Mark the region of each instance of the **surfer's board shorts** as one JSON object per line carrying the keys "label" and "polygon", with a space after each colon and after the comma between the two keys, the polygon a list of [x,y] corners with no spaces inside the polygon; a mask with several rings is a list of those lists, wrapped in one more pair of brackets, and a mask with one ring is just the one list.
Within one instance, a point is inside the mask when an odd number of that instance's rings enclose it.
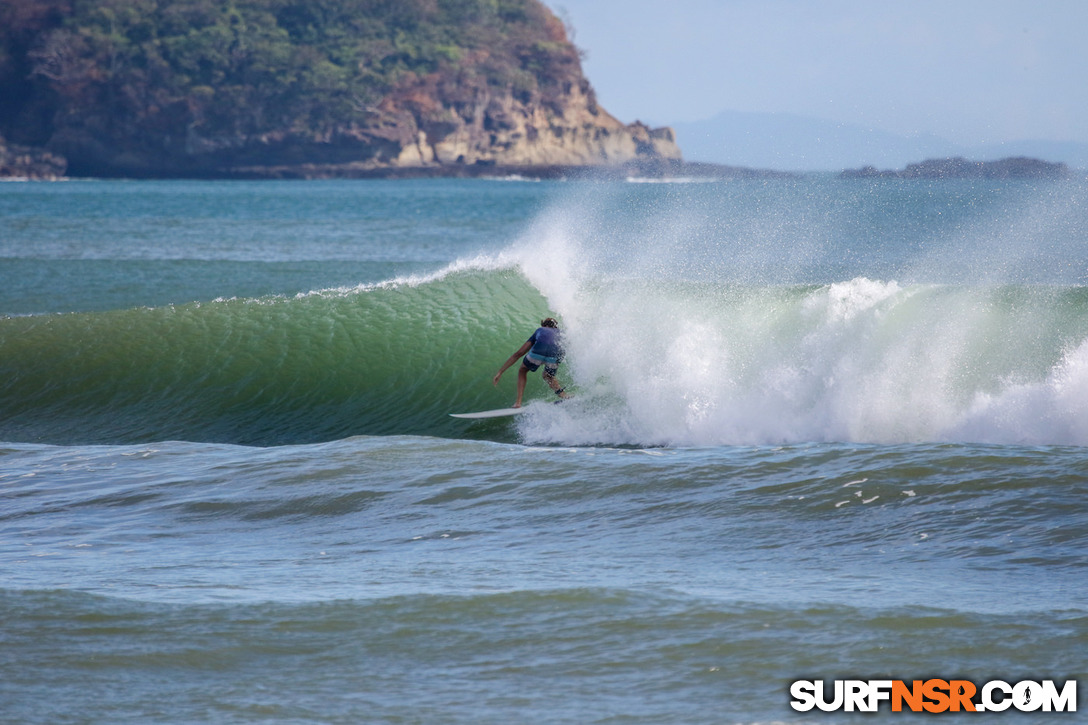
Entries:
{"label": "surfer's board shorts", "polygon": [[544,369],[544,374],[553,378],[557,373],[558,367],[558,361],[553,359],[539,358],[535,357],[530,354],[526,354],[522,360],[522,365],[530,372],[534,372],[543,365]]}

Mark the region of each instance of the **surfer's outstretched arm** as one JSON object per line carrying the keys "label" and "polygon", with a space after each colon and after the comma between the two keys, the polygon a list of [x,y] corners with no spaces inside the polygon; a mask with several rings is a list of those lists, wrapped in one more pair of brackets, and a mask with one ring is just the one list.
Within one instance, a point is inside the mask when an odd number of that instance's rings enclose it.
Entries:
{"label": "surfer's outstretched arm", "polygon": [[515,363],[531,349],[532,345],[532,340],[525,342],[518,350],[507,359],[493,378],[493,383],[496,387],[500,379],[504,372]]}

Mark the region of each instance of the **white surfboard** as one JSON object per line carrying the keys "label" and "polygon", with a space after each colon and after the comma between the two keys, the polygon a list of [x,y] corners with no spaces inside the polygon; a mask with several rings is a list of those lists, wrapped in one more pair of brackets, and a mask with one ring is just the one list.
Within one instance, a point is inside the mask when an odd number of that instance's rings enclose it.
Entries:
{"label": "white surfboard", "polygon": [[479,419],[501,417],[511,416],[526,412],[527,408],[523,406],[519,408],[507,408],[484,411],[467,413],[452,413],[449,415],[456,418],[475,419]]}

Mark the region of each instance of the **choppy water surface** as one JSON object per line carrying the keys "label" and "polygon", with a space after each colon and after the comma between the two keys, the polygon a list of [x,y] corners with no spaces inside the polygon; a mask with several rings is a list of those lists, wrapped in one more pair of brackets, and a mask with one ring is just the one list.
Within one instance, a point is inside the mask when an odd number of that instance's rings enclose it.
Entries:
{"label": "choppy water surface", "polygon": [[[836,722],[849,716],[791,711],[787,686],[795,679],[962,677],[971,681],[1086,678],[1088,510],[1088,223],[1084,184],[851,181],[814,177],[792,181],[658,185],[468,181],[271,183],[81,182],[0,186],[0,611],[0,718],[17,722]],[[468,423],[446,413],[510,405],[514,374],[491,386],[493,372],[547,314],[560,318],[569,350],[560,374],[576,398],[514,418]],[[1060,716],[1006,714],[1003,720],[1040,722]],[[527,397],[547,399],[534,376]]]}

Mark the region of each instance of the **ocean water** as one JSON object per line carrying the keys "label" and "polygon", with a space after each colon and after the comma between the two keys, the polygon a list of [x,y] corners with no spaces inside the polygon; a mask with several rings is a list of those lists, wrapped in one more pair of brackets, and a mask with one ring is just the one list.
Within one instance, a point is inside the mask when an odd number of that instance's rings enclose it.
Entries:
{"label": "ocean water", "polygon": [[[797,712],[790,706],[792,681],[856,679],[1078,680],[1088,679],[1088,182],[850,180],[816,175],[793,180],[693,183],[532,182],[518,179],[291,182],[84,182],[0,184],[0,721],[16,723],[815,723],[926,720],[934,715]],[[575,397],[555,406],[538,375],[528,380],[529,411],[519,417],[466,422],[447,414],[508,406],[514,401],[514,370],[493,387],[490,377],[547,314],[559,318],[569,350],[559,376]],[[1008,711],[990,721],[1073,722],[1083,714]]]}

